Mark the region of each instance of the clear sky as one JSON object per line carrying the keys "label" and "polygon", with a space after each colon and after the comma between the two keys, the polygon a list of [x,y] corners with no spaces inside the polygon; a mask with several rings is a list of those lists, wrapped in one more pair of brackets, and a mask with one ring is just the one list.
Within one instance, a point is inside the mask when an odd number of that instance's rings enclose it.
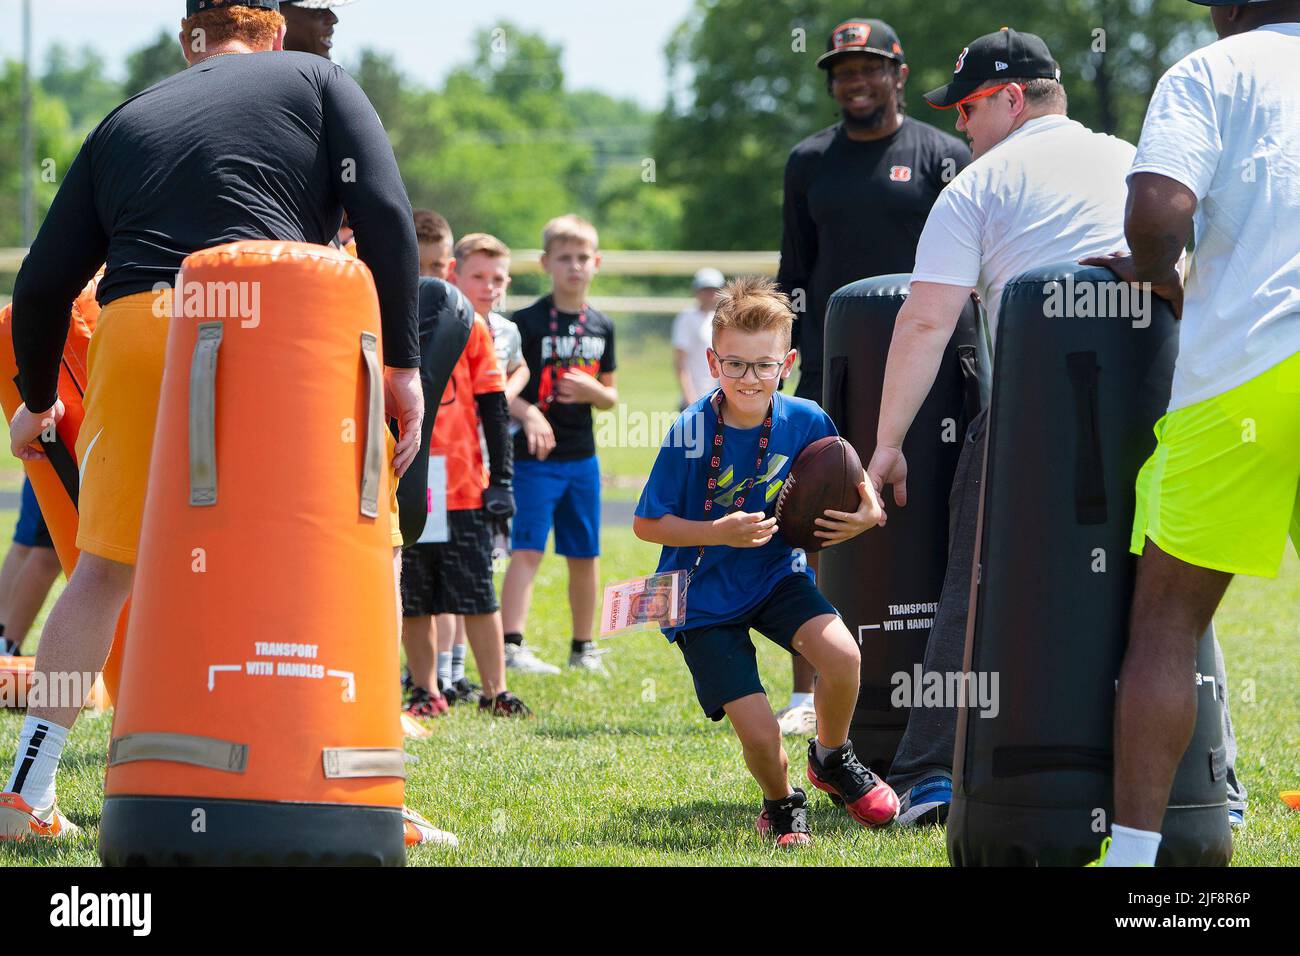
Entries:
{"label": "clear sky", "polygon": [[[334,60],[348,65],[364,46],[394,53],[403,71],[425,85],[437,85],[448,70],[470,59],[469,43],[475,31],[508,20],[563,44],[566,85],[572,89],[588,88],[638,100],[649,108],[662,105],[668,87],[663,49],[671,33],[692,9],[695,0],[657,0],[648,3],[625,0],[480,0],[453,2],[442,0],[361,0],[336,10],[340,20],[335,32]],[[39,67],[50,44],[57,41],[76,48],[89,44],[102,52],[114,76],[121,77],[126,54],[152,40],[161,29],[178,30],[185,0],[32,0],[34,58]],[[21,0],[0,0],[0,57],[21,57]]]}

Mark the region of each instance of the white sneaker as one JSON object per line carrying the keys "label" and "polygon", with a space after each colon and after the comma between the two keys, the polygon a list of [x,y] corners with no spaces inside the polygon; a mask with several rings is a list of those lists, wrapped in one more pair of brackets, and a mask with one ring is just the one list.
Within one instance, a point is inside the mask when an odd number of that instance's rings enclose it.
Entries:
{"label": "white sneaker", "polygon": [[531,647],[526,643],[518,645],[507,643],[505,647],[505,662],[507,667],[524,673],[543,674],[551,675],[560,673],[560,668],[547,663],[536,657]]}
{"label": "white sneaker", "polygon": [[405,843],[407,847],[418,845],[430,845],[451,848],[457,847],[459,842],[454,834],[436,828],[414,809],[404,805],[402,811]]}
{"label": "white sneaker", "polygon": [[816,734],[817,726],[817,718],[813,701],[811,700],[797,706],[784,708],[776,714],[782,735],[792,735],[807,736]]}
{"label": "white sneaker", "polygon": [[568,663],[570,668],[582,669],[599,675],[608,677],[609,673],[600,658],[607,652],[608,648],[599,648],[589,642],[583,652],[571,652]]}

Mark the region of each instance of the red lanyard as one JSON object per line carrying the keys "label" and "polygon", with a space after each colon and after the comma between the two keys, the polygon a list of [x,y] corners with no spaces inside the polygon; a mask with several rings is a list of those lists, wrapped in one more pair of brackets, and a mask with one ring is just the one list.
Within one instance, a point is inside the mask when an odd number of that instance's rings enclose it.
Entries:
{"label": "red lanyard", "polygon": [[[711,513],[721,467],[725,428],[723,409],[725,402],[725,395],[719,392],[718,397],[717,416],[712,455],[710,459],[704,510],[707,521]],[[743,488],[736,496],[728,513],[742,510],[748,492],[756,485],[763,469],[763,465],[770,439],[773,417],[773,402],[770,401],[768,410],[759,435],[757,457],[753,479],[749,488]],[[700,545],[694,565],[688,574],[688,583],[698,569],[705,552],[705,546]]]}
{"label": "red lanyard", "polygon": [[579,312],[575,329],[573,350],[567,361],[559,357],[559,313],[552,302],[549,312],[549,335],[551,340],[552,354],[547,364],[552,368],[552,390],[541,402],[542,411],[547,412],[556,399],[555,389],[558,385],[554,369],[561,368],[566,370],[572,366],[577,355],[579,342],[584,333],[588,317],[587,312],[588,306],[584,303]]}

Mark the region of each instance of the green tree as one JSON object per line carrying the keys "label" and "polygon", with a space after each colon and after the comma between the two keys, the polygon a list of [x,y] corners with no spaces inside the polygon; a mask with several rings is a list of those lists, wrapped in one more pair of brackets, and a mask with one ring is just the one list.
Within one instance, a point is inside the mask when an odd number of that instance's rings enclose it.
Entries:
{"label": "green tree", "polygon": [[152,42],[128,55],[126,63],[127,75],[123,86],[125,96],[130,97],[185,69],[187,64],[175,33],[163,30]]}
{"label": "green tree", "polygon": [[409,83],[397,66],[392,56],[364,48],[356,65],[350,72],[367,96],[385,125],[399,120],[404,104],[404,96]]}
{"label": "green tree", "polygon": [[47,95],[61,99],[68,110],[73,128],[82,134],[87,133],[122,100],[121,86],[106,76],[104,59],[92,47],[86,46],[75,52],[56,42],[47,52],[45,70],[38,83]]}
{"label": "green tree", "polygon": [[[36,221],[39,226],[67,169],[80,146],[80,137],[73,131],[68,111],[60,99],[48,95],[37,85],[33,83],[32,100],[35,168],[32,172],[35,189]],[[21,64],[15,61],[6,61],[0,74],[0,247],[20,246],[22,217],[21,96]],[[4,277],[7,287],[13,277]]]}
{"label": "green tree", "polygon": [[[745,0],[697,0],[697,7],[674,34],[667,49],[673,93],[658,125],[654,147],[660,181],[684,191],[681,243],[687,248],[773,248],[779,243],[782,170],[789,151],[801,138],[837,120],[836,109],[826,92],[825,74],[814,65],[831,28],[846,16],[842,4],[828,0],[775,0],[759,6]],[[1163,70],[1184,53],[1211,38],[1206,11],[1183,0],[1064,0],[1048,5],[1035,0],[1002,0],[995,10],[971,7],[968,0],[876,0],[870,12],[899,30],[911,72],[906,99],[910,114],[952,132],[953,114],[929,109],[920,94],[949,80],[957,53],[972,39],[1006,25],[1043,36],[1061,63],[1073,115],[1091,127],[1135,138],[1151,91]]]}

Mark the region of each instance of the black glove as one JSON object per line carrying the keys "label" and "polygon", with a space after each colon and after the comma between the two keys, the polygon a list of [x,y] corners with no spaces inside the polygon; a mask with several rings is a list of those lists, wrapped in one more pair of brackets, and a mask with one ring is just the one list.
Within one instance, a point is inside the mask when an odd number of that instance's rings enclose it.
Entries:
{"label": "black glove", "polygon": [[485,511],[491,516],[501,518],[510,518],[515,512],[515,504],[512,488],[509,483],[500,484],[496,483],[490,485],[483,491],[483,502]]}

